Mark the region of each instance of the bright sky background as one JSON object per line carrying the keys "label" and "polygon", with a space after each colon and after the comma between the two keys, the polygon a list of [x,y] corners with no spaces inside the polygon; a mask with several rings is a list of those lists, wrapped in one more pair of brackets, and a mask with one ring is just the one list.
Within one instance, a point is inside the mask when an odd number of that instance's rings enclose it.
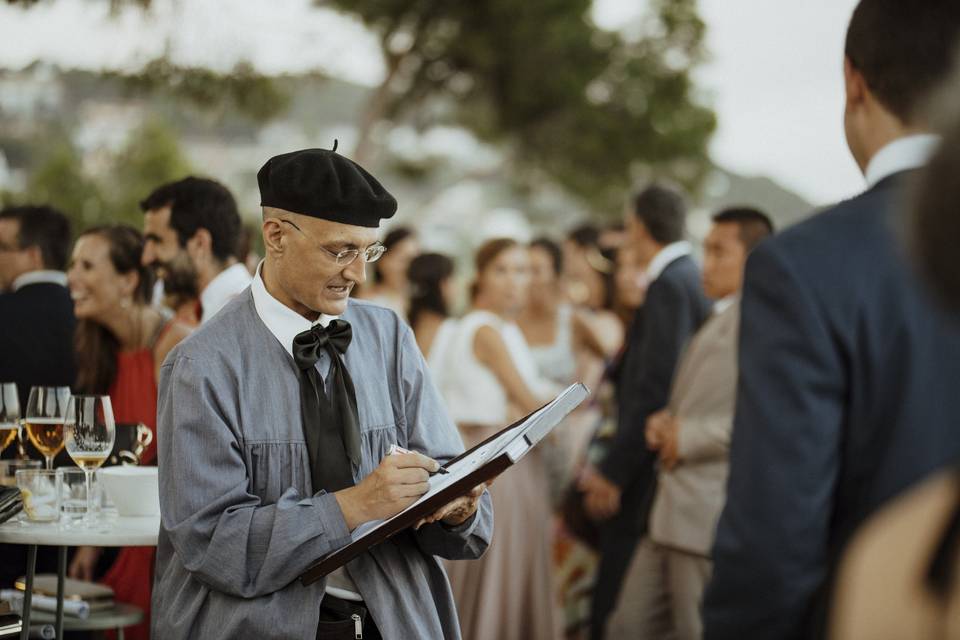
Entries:
{"label": "bright sky background", "polygon": [[[842,129],[843,87],[841,69],[845,29],[856,0],[805,0],[801,2],[774,2],[770,0],[700,0],[700,12],[707,24],[711,60],[697,77],[718,114],[720,126],[711,146],[712,157],[723,166],[746,175],[767,175],[819,206],[861,191],[864,182],[845,146]],[[263,73],[297,72],[320,69],[335,76],[374,85],[384,72],[375,40],[355,21],[328,10],[314,8],[309,0],[155,0],[151,14],[129,9],[110,19],[106,0],[57,0],[26,11],[0,3],[0,68],[19,68],[37,59],[69,67],[96,68],[135,68],[167,51],[178,63],[207,65],[226,71],[239,60],[249,60]],[[644,11],[645,0],[595,0],[594,18],[603,27],[617,29]]]}

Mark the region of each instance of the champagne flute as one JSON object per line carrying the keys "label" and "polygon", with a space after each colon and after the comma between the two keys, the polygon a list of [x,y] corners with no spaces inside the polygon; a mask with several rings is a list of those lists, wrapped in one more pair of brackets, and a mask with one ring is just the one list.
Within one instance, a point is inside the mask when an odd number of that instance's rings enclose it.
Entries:
{"label": "champagne flute", "polygon": [[84,471],[86,488],[87,507],[83,522],[88,527],[94,524],[93,507],[92,475],[108,457],[113,447],[115,438],[115,424],[111,402],[109,396],[77,395],[70,399],[64,423],[64,441],[67,452],[77,465]]}
{"label": "champagne flute", "polygon": [[25,418],[27,436],[32,443],[45,457],[47,470],[53,469],[53,459],[64,446],[63,427],[69,399],[71,395],[69,387],[56,387],[36,386],[31,388]]}
{"label": "champagne flute", "polygon": [[0,383],[0,453],[16,440],[19,433],[20,412],[19,399],[17,385],[12,383]]}

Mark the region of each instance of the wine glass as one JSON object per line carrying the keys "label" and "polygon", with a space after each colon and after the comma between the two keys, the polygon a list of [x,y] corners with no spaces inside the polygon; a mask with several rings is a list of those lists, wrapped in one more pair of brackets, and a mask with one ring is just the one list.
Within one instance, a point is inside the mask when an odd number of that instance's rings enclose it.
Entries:
{"label": "wine glass", "polygon": [[88,527],[94,523],[94,515],[92,483],[93,472],[107,459],[113,447],[115,439],[115,424],[111,402],[109,396],[77,395],[70,399],[64,423],[63,439],[67,452],[77,465],[83,470],[85,475],[87,507],[83,522]]}
{"label": "wine glass", "polygon": [[69,387],[56,387],[36,386],[31,388],[24,422],[28,438],[33,444],[45,457],[47,469],[53,469],[53,459],[64,446],[63,427],[69,399],[71,395]]}
{"label": "wine glass", "polygon": [[16,440],[19,433],[20,419],[20,410],[17,384],[11,383],[0,383],[0,453]]}

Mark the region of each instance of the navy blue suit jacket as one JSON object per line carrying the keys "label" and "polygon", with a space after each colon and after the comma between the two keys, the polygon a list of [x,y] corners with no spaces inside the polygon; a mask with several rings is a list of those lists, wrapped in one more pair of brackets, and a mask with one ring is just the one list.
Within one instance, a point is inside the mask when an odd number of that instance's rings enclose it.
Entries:
{"label": "navy blue suit jacket", "polygon": [[742,305],[737,406],[732,441],[728,501],[719,522],[714,551],[714,572],[704,600],[705,639],[709,640],[819,637],[823,632],[831,573],[852,531],[872,512],[909,485],[958,457],[960,446],[960,329],[942,314],[908,264],[901,230],[902,202],[911,173],[906,172],[886,178],[870,190],[762,243],[748,259]]}

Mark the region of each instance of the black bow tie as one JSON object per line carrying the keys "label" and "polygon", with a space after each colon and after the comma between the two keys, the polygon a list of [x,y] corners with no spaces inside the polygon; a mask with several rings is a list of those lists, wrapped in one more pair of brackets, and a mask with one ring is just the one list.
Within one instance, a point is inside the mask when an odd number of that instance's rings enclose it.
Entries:
{"label": "black bow tie", "polygon": [[[302,373],[300,383],[304,434],[307,442],[314,492],[321,490],[336,491],[354,484],[352,469],[358,469],[361,461],[360,430],[355,389],[342,357],[352,341],[352,328],[348,322],[334,319],[326,328],[316,325],[294,337],[292,350],[295,363]],[[324,350],[331,358],[329,394],[324,388],[323,380],[315,366]]]}

